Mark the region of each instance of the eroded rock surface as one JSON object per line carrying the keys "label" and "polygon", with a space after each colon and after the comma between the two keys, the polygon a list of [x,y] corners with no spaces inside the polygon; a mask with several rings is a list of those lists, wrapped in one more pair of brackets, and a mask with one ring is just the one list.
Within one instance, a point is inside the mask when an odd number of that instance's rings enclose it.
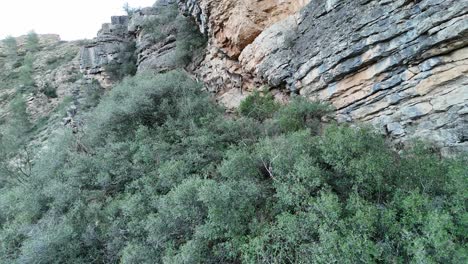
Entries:
{"label": "eroded rock surface", "polygon": [[[205,59],[193,70],[199,80],[203,81],[207,89],[217,95],[220,102],[231,108],[236,107],[248,92],[265,84],[286,94],[297,93],[311,99],[329,102],[337,108],[337,120],[345,122],[363,122],[372,124],[398,142],[405,142],[410,138],[427,139],[436,143],[446,151],[468,150],[467,136],[468,90],[468,6],[461,0],[327,0],[321,1],[299,0],[177,0],[180,11],[190,16],[198,23],[201,32],[209,38]],[[160,0],[151,8],[141,10],[122,26],[123,36],[119,36],[120,25],[108,26],[117,31],[118,38],[97,38],[97,44],[88,46],[84,57],[90,64],[82,63],[89,72],[99,72],[107,61],[112,60],[129,38],[136,43],[139,70],[165,71],[173,67],[172,60],[176,40],[170,35],[162,41],[155,41],[141,31],[141,26],[146,20],[157,15],[157,5],[168,5],[176,0]],[[105,27],[99,34],[108,32]]]}
{"label": "eroded rock surface", "polygon": [[[98,80],[103,87],[111,87],[113,83],[112,77],[106,69],[111,64],[119,66],[130,63],[134,63],[139,71],[145,71],[162,72],[176,68],[178,64],[174,61],[175,45],[175,31],[169,32],[168,36],[161,39],[156,39],[151,33],[144,30],[145,24],[153,22],[165,12],[167,12],[170,5],[174,6],[177,0],[159,0],[153,6],[137,10],[130,17],[126,16],[116,16],[111,18],[112,22],[103,24],[102,28],[98,33],[96,38],[89,44],[82,48],[81,55],[81,69],[86,75]],[[128,61],[132,56],[136,56],[135,61]]]}
{"label": "eroded rock surface", "polygon": [[[397,141],[405,141],[410,138],[428,139],[443,147],[467,150],[468,64],[467,56],[468,32],[468,7],[464,1],[454,0],[421,0],[417,1],[351,0],[301,1],[282,1],[287,7],[276,4],[276,8],[287,11],[271,20],[264,20],[259,13],[269,9],[272,1],[239,1],[235,4],[228,0],[214,2],[202,1],[182,1],[185,11],[192,14],[211,38],[210,52],[200,73],[209,86],[222,86],[212,90],[226,92],[232,89],[241,89],[267,82],[271,87],[285,87],[285,91],[332,103],[337,108],[337,118],[342,121],[370,122]],[[219,56],[212,50],[218,50]]]}
{"label": "eroded rock surface", "polygon": [[133,37],[128,30],[128,25],[129,21],[127,16],[115,16],[111,18],[111,23],[107,23],[103,24],[102,28],[98,33],[96,38],[91,42],[83,47],[82,48],[80,54],[80,66],[81,70],[85,75],[92,76],[99,81],[103,87],[110,87],[112,84],[111,80],[105,71],[105,67],[111,63],[115,63],[118,64],[123,63],[122,59],[130,56],[134,52],[131,48],[133,44]]}
{"label": "eroded rock surface", "polygon": [[[264,82],[251,72],[244,70],[238,59],[244,48],[250,44],[268,27],[296,13],[311,0],[266,0],[262,1],[250,0],[179,0],[180,9],[185,13],[192,16],[200,26],[201,32],[207,35],[209,40],[206,58],[200,65],[196,72],[209,90],[219,95],[221,102],[225,102],[224,98],[231,98],[234,93],[240,95],[234,98],[234,102],[239,102],[246,92],[262,85]],[[231,108],[239,105],[232,103],[223,104]],[[239,90],[231,93],[232,89]]]}

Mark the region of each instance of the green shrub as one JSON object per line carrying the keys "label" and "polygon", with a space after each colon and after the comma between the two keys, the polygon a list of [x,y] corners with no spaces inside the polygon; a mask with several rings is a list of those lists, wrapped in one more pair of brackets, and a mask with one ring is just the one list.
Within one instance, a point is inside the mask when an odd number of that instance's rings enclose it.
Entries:
{"label": "green shrub", "polygon": [[137,8],[133,8],[128,4],[130,3],[126,2],[125,3],[123,7],[123,9],[126,13],[129,18],[131,18],[134,14],[134,13],[138,11],[138,9]]}
{"label": "green shrub", "polygon": [[257,120],[262,121],[266,120],[267,118],[271,118],[274,114],[279,108],[279,104],[275,102],[273,95],[268,92],[264,94],[258,91],[254,91],[254,92],[242,101],[239,107],[239,111],[242,116],[253,118]]}
{"label": "green shrub", "polygon": [[77,51],[74,49],[69,49],[64,55],[58,56],[54,56],[50,57],[46,60],[47,66],[47,68],[52,70],[55,69],[59,68],[62,65],[66,63],[71,61],[77,55]]}
{"label": "green shrub", "polygon": [[195,58],[201,56],[206,45],[207,41],[206,37],[201,34],[195,22],[191,19],[180,14],[179,15],[178,9],[176,4],[169,4],[168,6],[159,6],[159,14],[152,18],[147,20],[143,25],[144,32],[152,37],[154,42],[163,42],[171,35],[175,37],[176,41],[176,48],[174,56],[175,65],[182,67],[186,66]]}
{"label": "green shrub", "polygon": [[33,78],[34,68],[33,64],[34,62],[34,57],[32,53],[28,52],[24,58],[23,63],[19,70],[19,81],[21,86],[20,90],[21,92],[25,92],[30,91],[34,86],[35,88],[35,82]]}
{"label": "green shrub", "polygon": [[84,109],[88,109],[96,107],[99,103],[104,93],[104,90],[97,81],[94,81],[90,84],[85,85],[83,93],[84,100],[83,105]]}
{"label": "green shrub", "polygon": [[[248,110],[261,106],[254,116],[249,110],[245,117],[228,118],[198,83],[180,70],[157,75],[147,73],[127,78],[98,100],[101,90],[97,85],[90,89],[92,105],[83,119],[85,124],[80,131],[61,131],[37,153],[25,175],[10,163],[26,155],[17,149],[28,143],[25,138],[15,139],[26,113],[25,103],[20,96],[15,106],[16,124],[11,123],[1,126],[0,151],[0,261],[7,263],[55,262],[80,263],[395,263],[464,263],[466,259],[466,197],[468,165],[466,157],[442,159],[428,147],[416,147],[398,154],[385,142],[385,138],[368,128],[330,125],[323,131],[317,129],[317,121],[329,111],[327,106],[295,98],[290,105],[279,106],[270,98],[257,94],[250,98]],[[264,132],[272,126],[280,127],[272,132]]]}
{"label": "green shrub", "polygon": [[206,37],[201,34],[195,22],[185,16],[179,15],[175,21],[177,28],[175,60],[179,66],[183,66],[187,65],[195,58],[202,54],[207,42]]}
{"label": "green shrub", "polygon": [[160,6],[158,9],[158,14],[151,18],[146,20],[142,27],[144,31],[144,33],[149,34],[152,38],[154,42],[160,42],[162,41],[172,34],[176,34],[177,26],[175,22],[178,15],[178,8],[176,4],[170,4],[166,6]]}
{"label": "green shrub", "polygon": [[112,61],[105,65],[105,71],[109,74],[112,79],[117,80],[121,80],[127,76],[131,76],[135,75],[137,71],[136,60],[137,60],[135,50],[136,52],[136,47],[134,43],[119,52],[118,59],[119,57],[119,61]]}
{"label": "green shrub", "polygon": [[49,84],[44,88],[43,92],[47,97],[52,98],[56,98],[58,97],[57,92],[57,88],[52,86]]}
{"label": "green shrub", "polygon": [[26,37],[25,47],[26,51],[31,52],[35,52],[39,51],[40,48],[39,43],[39,38],[37,34],[33,31],[32,31],[28,33]]}
{"label": "green shrub", "polygon": [[14,37],[10,36],[9,36],[2,41],[4,46],[6,55],[11,59],[14,60],[17,58],[18,54],[18,46],[17,41]]}
{"label": "green shrub", "polygon": [[318,134],[320,128],[321,118],[330,113],[333,109],[328,105],[323,103],[317,102],[310,102],[307,98],[297,96],[292,98],[291,102],[282,108],[278,112],[275,117],[281,129],[286,132],[291,131],[296,131],[301,130],[307,128],[311,129],[315,134]]}

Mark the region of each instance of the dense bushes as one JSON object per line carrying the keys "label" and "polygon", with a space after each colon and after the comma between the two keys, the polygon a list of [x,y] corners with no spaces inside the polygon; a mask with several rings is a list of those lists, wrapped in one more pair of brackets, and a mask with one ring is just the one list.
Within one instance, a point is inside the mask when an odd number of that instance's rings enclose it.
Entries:
{"label": "dense bushes", "polygon": [[[246,117],[228,119],[201,89],[200,85],[179,71],[155,76],[147,74],[128,79],[113,89],[89,115],[83,132],[73,134],[65,131],[38,155],[26,184],[4,183],[0,193],[0,263],[340,263],[464,263],[466,259],[466,215],[467,159],[443,159],[422,146],[398,155],[388,147],[383,138],[368,129],[330,125],[321,131],[316,122],[329,111],[328,107],[296,98],[289,105],[272,107],[272,112],[251,116],[246,106],[266,103],[256,95],[243,104]],[[274,104],[267,98],[266,105]]]}
{"label": "dense bushes", "polygon": [[33,53],[39,51],[40,47],[40,42],[39,37],[34,31],[30,31],[27,35],[26,37],[25,46],[26,51],[29,52]]}

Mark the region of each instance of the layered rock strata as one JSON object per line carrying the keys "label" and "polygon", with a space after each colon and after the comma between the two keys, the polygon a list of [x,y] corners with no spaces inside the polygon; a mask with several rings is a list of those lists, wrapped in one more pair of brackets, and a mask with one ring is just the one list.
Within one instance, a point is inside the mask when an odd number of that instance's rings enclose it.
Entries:
{"label": "layered rock strata", "polygon": [[[192,16],[209,40],[205,58],[193,72],[221,102],[231,108],[236,107],[249,91],[267,85],[284,94],[296,93],[314,100],[326,101],[335,106],[338,121],[370,123],[393,138],[395,142],[406,142],[412,138],[430,140],[447,151],[468,151],[467,135],[468,91],[468,6],[461,0],[327,0],[321,1],[299,0],[178,0],[179,8],[185,15]],[[175,40],[172,35],[162,41],[154,42],[140,30],[147,17],[156,16],[158,6],[170,4],[176,0],[161,0],[152,8],[140,10],[129,21],[120,20],[108,27],[118,36],[108,39],[98,36],[97,41],[83,50],[82,67],[89,73],[102,71],[102,65],[120,51],[120,45],[127,45],[129,40],[136,43],[139,70],[165,71],[172,68],[170,53],[174,51]],[[99,34],[107,36],[106,27]],[[106,42],[114,42],[109,47]]]}
{"label": "layered rock strata", "polygon": [[[298,93],[311,99],[329,102],[336,107],[338,120],[371,123],[398,141],[406,141],[410,138],[427,139],[451,150],[467,149],[468,128],[467,124],[468,100],[468,7],[464,1],[454,0],[421,0],[417,1],[353,0],[303,1],[281,1],[289,6],[282,15],[272,19],[273,23],[267,23],[257,11],[269,8],[269,1],[241,1],[236,5],[227,0],[214,3],[208,0],[182,1],[185,11],[192,14],[211,38],[211,44],[226,57],[208,55],[201,72],[208,85],[222,85],[223,81],[211,81],[234,73],[242,83],[237,86],[227,83],[227,92],[232,93],[230,89],[244,87],[250,83],[266,83],[272,87],[284,88],[287,92]],[[297,12],[302,3],[307,3],[301,11]],[[246,11],[236,13],[241,5]],[[281,10],[282,6],[276,5],[273,9]]]}

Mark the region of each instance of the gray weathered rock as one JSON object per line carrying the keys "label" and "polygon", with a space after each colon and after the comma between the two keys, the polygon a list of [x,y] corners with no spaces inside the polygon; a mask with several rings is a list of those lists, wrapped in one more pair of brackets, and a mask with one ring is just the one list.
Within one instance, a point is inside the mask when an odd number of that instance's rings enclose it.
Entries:
{"label": "gray weathered rock", "polygon": [[103,87],[109,87],[113,84],[110,76],[106,71],[106,65],[111,64],[119,65],[124,63],[128,63],[128,57],[137,56],[136,65],[139,71],[149,71],[160,72],[170,70],[176,68],[176,63],[174,59],[175,47],[175,36],[171,34],[165,39],[156,41],[151,34],[143,30],[144,25],[160,16],[162,11],[167,9],[168,5],[175,3],[175,0],[158,0],[154,6],[141,9],[134,12],[130,18],[126,16],[117,16],[111,18],[111,23],[103,24],[102,28],[98,33],[96,38],[89,44],[82,48],[81,53],[80,65],[82,72],[91,77],[98,80]]}
{"label": "gray weathered rock", "polygon": [[[446,153],[467,149],[468,111],[468,6],[459,0],[397,0],[393,1],[371,0],[332,0],[320,1],[298,0],[247,0],[240,2],[232,0],[177,0],[180,9],[184,14],[193,16],[199,25],[200,31],[208,36],[209,42],[205,58],[195,71],[198,78],[204,82],[208,90],[216,94],[225,105],[235,106],[244,93],[265,84],[280,90],[285,94],[298,93],[311,99],[329,102],[337,108],[336,119],[343,122],[363,122],[372,124],[380,131],[387,134],[397,142],[405,142],[413,138],[429,140],[439,145]],[[151,70],[157,72],[174,69],[175,35],[156,41],[141,29],[146,21],[158,16],[158,8],[172,3],[176,0],[160,0],[151,8],[146,8],[136,12],[128,22],[123,18],[114,19],[113,23],[104,26],[94,43],[85,47],[82,53],[82,68],[89,74],[101,74],[104,65],[110,61],[119,61],[119,54],[130,43],[136,46],[138,71]]]}
{"label": "gray weathered rock", "polygon": [[466,109],[468,104],[468,6],[460,0],[422,0],[414,1],[400,0],[390,1],[368,0],[342,0],[338,1],[312,1],[302,10],[266,28],[252,43],[242,50],[239,59],[244,75],[250,74],[274,87],[286,87],[289,92],[297,92],[311,99],[331,102],[337,109],[337,115],[340,120],[373,123],[379,130],[388,132],[397,141],[406,141],[411,138],[428,139],[443,147],[462,148],[468,144],[465,135],[468,130]]}

